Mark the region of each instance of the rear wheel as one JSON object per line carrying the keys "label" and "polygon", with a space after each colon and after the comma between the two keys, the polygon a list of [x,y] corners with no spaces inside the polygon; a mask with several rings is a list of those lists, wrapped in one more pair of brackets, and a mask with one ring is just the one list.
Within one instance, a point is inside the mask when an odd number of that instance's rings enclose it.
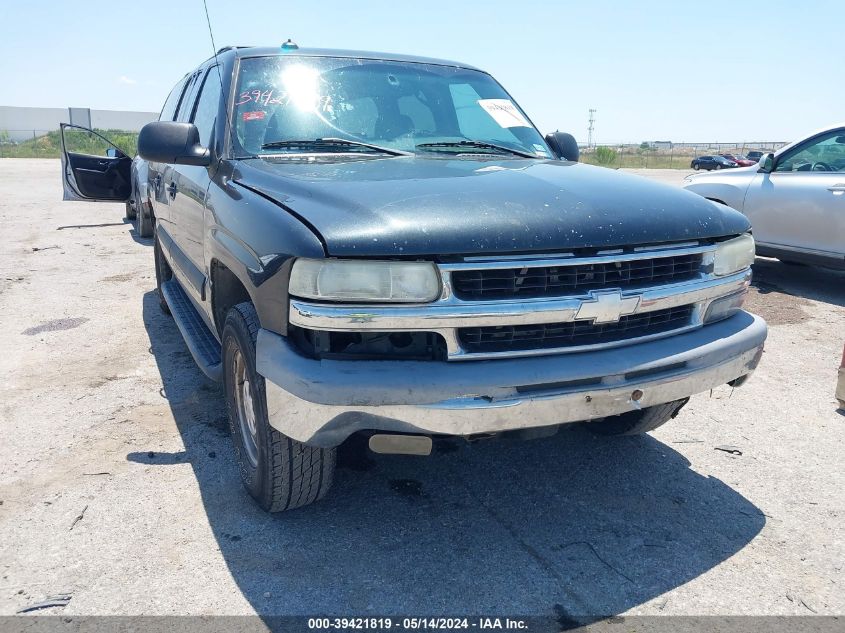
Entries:
{"label": "rear wheel", "polygon": [[155,275],[156,275],[157,292],[161,309],[165,314],[170,315],[170,309],[165,300],[162,291],[162,285],[172,278],[172,271],[163,254],[159,238],[155,234],[154,241]]}
{"label": "rear wheel", "polygon": [[247,301],[233,307],[227,314],[222,335],[224,384],[230,427],[238,463],[244,485],[252,496],[264,510],[271,512],[283,511],[307,505],[321,499],[332,485],[337,450],[309,446],[286,436],[270,426],[266,406],[265,379],[255,370],[255,345],[259,328],[259,321],[254,306]]}
{"label": "rear wheel", "polygon": [[140,237],[145,238],[152,237],[154,233],[154,227],[152,217],[152,209],[148,202],[142,201],[139,197],[136,201],[136,206],[137,210],[136,217],[136,230],[139,236]]}
{"label": "rear wheel", "polygon": [[646,433],[655,429],[677,416],[683,406],[688,402],[689,398],[685,398],[667,403],[625,413],[586,423],[587,429],[599,435],[611,436],[620,435],[634,435]]}
{"label": "rear wheel", "polygon": [[136,216],[135,210],[131,203],[127,201],[125,204],[125,217],[130,220],[134,220]]}

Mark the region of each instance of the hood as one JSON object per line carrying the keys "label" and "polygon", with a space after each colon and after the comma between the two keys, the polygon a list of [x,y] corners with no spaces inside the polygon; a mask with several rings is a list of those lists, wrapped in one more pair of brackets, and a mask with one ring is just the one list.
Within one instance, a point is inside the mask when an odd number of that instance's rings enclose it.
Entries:
{"label": "hood", "polygon": [[549,160],[398,157],[306,162],[295,162],[289,159],[249,159],[238,162],[232,175],[236,182],[257,191],[300,216],[319,233],[330,256],[407,256],[566,251],[581,248],[603,248],[710,238],[738,234],[750,229],[745,216],[684,190],[606,168]]}

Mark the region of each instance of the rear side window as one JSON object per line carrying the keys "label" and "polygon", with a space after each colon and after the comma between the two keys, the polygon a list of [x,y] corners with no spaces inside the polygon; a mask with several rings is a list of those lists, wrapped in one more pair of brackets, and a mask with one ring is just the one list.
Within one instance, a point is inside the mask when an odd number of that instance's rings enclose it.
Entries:
{"label": "rear side window", "polygon": [[200,142],[205,146],[210,145],[215,122],[218,112],[221,93],[220,81],[217,72],[217,67],[212,67],[206,72],[192,121],[199,131]]}
{"label": "rear side window", "polygon": [[174,87],[167,98],[160,114],[159,121],[173,121],[175,117],[175,113],[179,104],[181,98],[184,91],[185,84],[188,78],[186,76]]}
{"label": "rear side window", "polygon": [[199,72],[194,72],[188,79],[184,95],[178,107],[175,120],[181,122],[188,122],[192,112],[195,100],[197,80],[200,74]]}

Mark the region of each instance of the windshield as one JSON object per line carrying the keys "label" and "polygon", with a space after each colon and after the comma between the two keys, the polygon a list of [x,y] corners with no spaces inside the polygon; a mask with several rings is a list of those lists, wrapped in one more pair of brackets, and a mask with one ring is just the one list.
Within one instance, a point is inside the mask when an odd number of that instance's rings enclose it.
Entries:
{"label": "windshield", "polygon": [[[273,56],[242,59],[239,70],[232,127],[235,156],[276,155],[334,152],[388,154],[378,149],[393,150],[395,156],[409,151],[421,155],[494,154],[551,158],[551,153],[540,134],[497,82],[488,75],[479,71],[430,64],[339,58]],[[332,139],[355,142],[323,142],[310,146],[302,141]]]}

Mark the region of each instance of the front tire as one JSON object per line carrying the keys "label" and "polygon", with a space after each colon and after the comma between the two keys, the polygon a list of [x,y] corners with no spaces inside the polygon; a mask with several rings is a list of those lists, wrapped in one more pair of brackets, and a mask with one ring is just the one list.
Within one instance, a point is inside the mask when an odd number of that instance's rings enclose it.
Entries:
{"label": "front tire", "polygon": [[265,511],[278,512],[308,505],[322,498],[331,486],[335,468],[336,450],[309,446],[286,436],[270,426],[266,406],[265,379],[255,370],[255,345],[260,324],[254,306],[247,301],[233,307],[227,314],[222,336],[224,385],[229,421],[237,460],[244,485],[250,494]]}
{"label": "front tire", "polygon": [[700,166],[698,163],[694,163],[692,166],[695,171],[699,171],[700,170]]}
{"label": "front tire", "polygon": [[126,219],[133,220],[136,218],[136,213],[135,209],[130,202],[126,201],[125,204],[125,215]]}
{"label": "front tire", "polygon": [[654,430],[677,416],[683,406],[688,402],[690,398],[685,398],[667,403],[625,413],[586,423],[587,428],[595,434],[607,436],[632,435],[642,434]]}
{"label": "front tire", "polygon": [[716,170],[720,170],[722,169],[722,165],[721,164],[717,164],[715,167]]}

